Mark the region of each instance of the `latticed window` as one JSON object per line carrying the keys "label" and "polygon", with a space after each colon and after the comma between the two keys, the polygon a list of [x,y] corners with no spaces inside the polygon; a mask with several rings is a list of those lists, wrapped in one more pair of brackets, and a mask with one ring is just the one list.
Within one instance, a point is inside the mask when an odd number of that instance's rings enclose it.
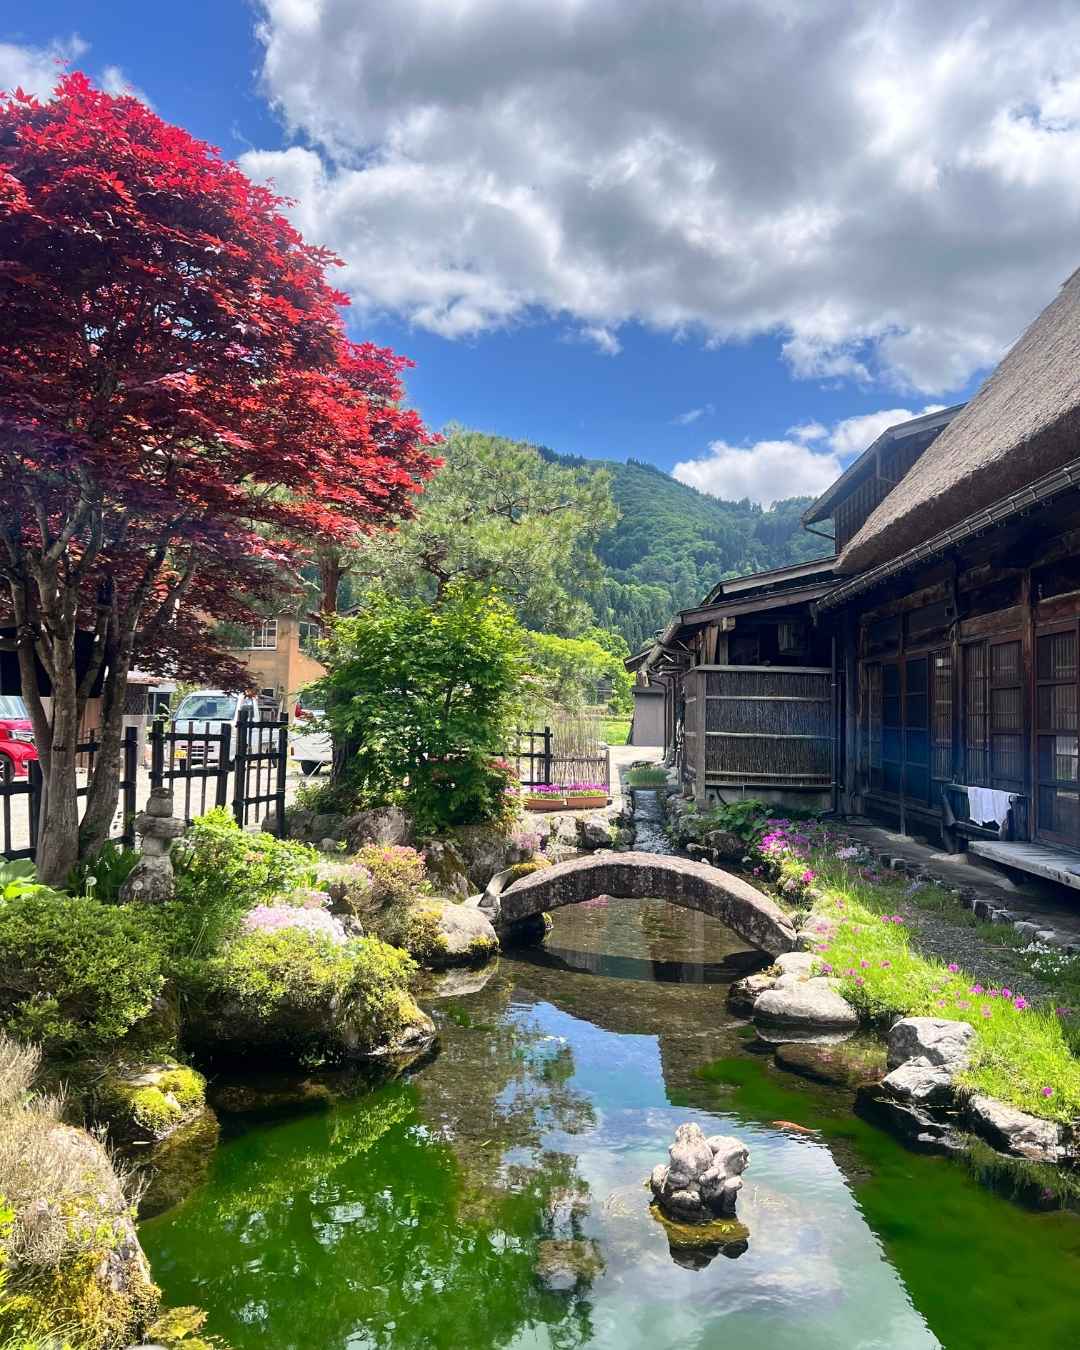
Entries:
{"label": "latticed window", "polygon": [[277,648],[278,631],[278,619],[266,619],[252,625],[251,632],[250,648],[254,650],[268,649],[272,650]]}

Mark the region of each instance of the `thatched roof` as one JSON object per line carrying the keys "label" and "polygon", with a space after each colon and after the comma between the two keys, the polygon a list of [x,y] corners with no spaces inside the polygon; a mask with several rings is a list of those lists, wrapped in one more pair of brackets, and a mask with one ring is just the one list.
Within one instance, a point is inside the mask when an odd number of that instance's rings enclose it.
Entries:
{"label": "thatched roof", "polygon": [[847,575],[891,559],[1080,455],[1080,269],[1069,278],[1058,295],[1026,331],[963,411],[946,427],[897,486],[880,503],[840,555],[836,570]]}

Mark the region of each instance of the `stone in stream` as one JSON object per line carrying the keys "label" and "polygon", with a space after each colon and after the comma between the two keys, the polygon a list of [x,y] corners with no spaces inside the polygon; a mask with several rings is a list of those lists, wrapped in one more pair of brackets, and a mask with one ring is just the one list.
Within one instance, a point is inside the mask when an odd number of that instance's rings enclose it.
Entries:
{"label": "stone in stream", "polygon": [[888,1067],[893,1070],[909,1060],[922,1057],[931,1065],[940,1066],[953,1075],[967,1066],[975,1033],[970,1023],[933,1017],[906,1017],[894,1023],[888,1035]]}
{"label": "stone in stream", "polygon": [[796,979],[787,987],[775,987],[767,990],[758,997],[753,1006],[753,1015],[755,1022],[838,1029],[854,1029],[858,1024],[857,1013],[836,990],[830,980],[820,977],[808,979]]}
{"label": "stone in stream", "polygon": [[709,1224],[716,1220],[734,1217],[737,1195],[742,1185],[741,1175],[749,1163],[749,1151],[737,1138],[722,1136],[706,1137],[697,1123],[687,1122],[677,1128],[674,1141],[669,1150],[669,1165],[658,1164],[650,1176],[650,1186],[658,1206],[667,1217],[683,1224]]}
{"label": "stone in stream", "polygon": [[882,1081],[882,1088],[895,1098],[922,1106],[948,1105],[952,1098],[952,1074],[947,1068],[933,1064],[924,1056],[919,1056],[906,1061],[886,1075]]}
{"label": "stone in stream", "polygon": [[1055,1122],[1035,1117],[995,1099],[983,1096],[973,1096],[967,1104],[968,1122],[976,1132],[994,1146],[1014,1155],[1040,1162],[1058,1163],[1062,1155],[1060,1126]]}

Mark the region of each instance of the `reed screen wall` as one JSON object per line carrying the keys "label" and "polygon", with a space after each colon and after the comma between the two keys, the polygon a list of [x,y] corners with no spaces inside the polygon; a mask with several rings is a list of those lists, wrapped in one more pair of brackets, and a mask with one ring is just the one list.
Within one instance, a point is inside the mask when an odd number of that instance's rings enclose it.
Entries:
{"label": "reed screen wall", "polygon": [[825,788],[833,782],[834,726],[832,675],[829,668],[733,666],[699,666],[687,672],[684,723],[684,779],[698,788],[707,785]]}

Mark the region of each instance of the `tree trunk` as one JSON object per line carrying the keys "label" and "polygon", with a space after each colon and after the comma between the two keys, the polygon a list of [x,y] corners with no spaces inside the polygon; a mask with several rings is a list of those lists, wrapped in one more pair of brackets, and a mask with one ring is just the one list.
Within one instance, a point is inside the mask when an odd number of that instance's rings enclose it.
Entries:
{"label": "tree trunk", "polygon": [[103,690],[99,749],[96,758],[78,838],[78,853],[81,860],[94,857],[108,839],[119,796],[119,788],[123,756],[123,721],[130,661],[129,653],[122,651],[110,655],[107,674]]}
{"label": "tree trunk", "polygon": [[320,588],[321,592],[321,612],[328,615],[337,613],[338,605],[338,593],[345,570],[341,557],[336,551],[326,550],[319,555]]}
{"label": "tree trunk", "polygon": [[54,886],[63,886],[78,857],[79,818],[76,771],[76,747],[78,739],[78,707],[73,653],[70,661],[56,669],[52,685],[51,748],[43,778],[45,793],[39,824],[39,836],[36,862],[39,881]]}

